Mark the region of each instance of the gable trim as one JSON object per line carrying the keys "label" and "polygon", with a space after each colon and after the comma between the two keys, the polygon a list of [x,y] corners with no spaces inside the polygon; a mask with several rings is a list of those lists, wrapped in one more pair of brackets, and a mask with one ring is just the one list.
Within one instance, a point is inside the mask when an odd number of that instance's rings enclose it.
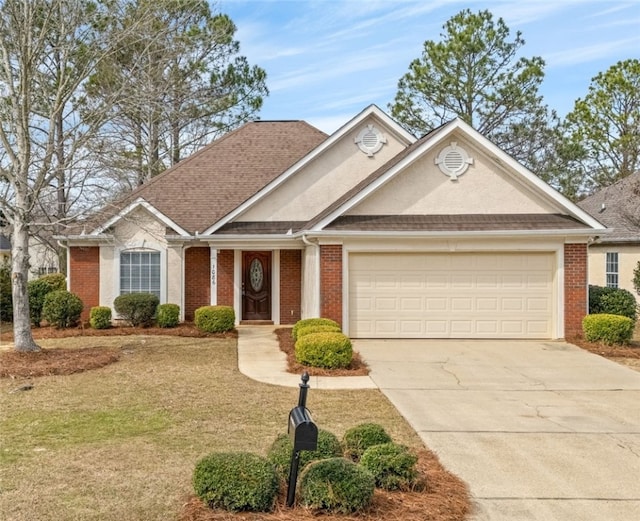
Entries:
{"label": "gable trim", "polygon": [[317,147],[299,160],[285,171],[224,217],[205,230],[201,235],[210,235],[246,211],[273,191],[307,165],[327,150],[370,116],[374,116],[391,128],[392,132],[409,145],[415,142],[416,138],[375,105],[371,105],[336,131]]}
{"label": "gable trim", "polygon": [[157,209],[152,205],[140,197],[119,212],[103,224],[92,231],[89,235],[92,236],[97,236],[102,234],[110,227],[140,207],[144,208],[166,226],[172,229],[181,236],[190,237],[189,233],[164,214]]}

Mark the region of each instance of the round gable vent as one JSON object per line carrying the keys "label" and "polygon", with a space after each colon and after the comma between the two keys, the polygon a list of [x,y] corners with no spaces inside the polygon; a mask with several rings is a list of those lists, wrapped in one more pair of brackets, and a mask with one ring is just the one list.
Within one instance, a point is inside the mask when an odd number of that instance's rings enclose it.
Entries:
{"label": "round gable vent", "polygon": [[457,180],[457,177],[465,173],[469,165],[473,163],[473,159],[469,157],[465,150],[462,148],[458,147],[456,142],[452,142],[449,146],[442,150],[436,159],[435,162],[443,173],[451,178],[451,180]]}
{"label": "round gable vent", "polygon": [[386,138],[382,134],[374,125],[367,125],[358,135],[355,140],[355,142],[362,152],[366,153],[370,157],[379,151],[386,142]]}

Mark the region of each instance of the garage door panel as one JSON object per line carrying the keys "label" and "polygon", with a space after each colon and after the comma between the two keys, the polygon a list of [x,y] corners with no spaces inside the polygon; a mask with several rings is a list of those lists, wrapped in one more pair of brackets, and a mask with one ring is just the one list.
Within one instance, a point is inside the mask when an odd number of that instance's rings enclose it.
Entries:
{"label": "garage door panel", "polygon": [[351,254],[349,258],[349,282],[350,334],[355,338],[382,337],[487,338],[548,338],[552,336],[554,305],[554,253],[506,253],[502,254]]}

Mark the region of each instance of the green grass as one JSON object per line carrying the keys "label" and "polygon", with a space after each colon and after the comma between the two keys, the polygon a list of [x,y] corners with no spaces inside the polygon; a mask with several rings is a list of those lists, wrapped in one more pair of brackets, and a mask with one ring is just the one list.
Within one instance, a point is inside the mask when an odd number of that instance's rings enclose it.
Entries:
{"label": "green grass", "polygon": [[[238,372],[236,340],[137,336],[133,337],[86,337],[39,341],[43,347],[121,346],[124,350],[120,361],[102,369],[73,375],[33,378],[33,390],[11,393],[23,380],[0,379],[0,519],[15,521],[40,520],[154,521],[177,519],[181,506],[191,492],[191,477],[196,461],[212,451],[249,450],[263,455],[278,434],[286,431],[289,410],[297,404],[298,389],[256,383]],[[419,439],[384,396],[377,390],[345,391],[321,391],[310,388],[307,404],[317,424],[341,437],[346,429],[363,422],[381,423],[396,441],[418,447]]]}

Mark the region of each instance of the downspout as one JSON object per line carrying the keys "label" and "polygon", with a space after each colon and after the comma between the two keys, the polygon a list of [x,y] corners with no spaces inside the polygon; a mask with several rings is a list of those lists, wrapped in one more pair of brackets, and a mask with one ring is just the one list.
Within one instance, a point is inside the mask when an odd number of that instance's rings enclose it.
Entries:
{"label": "downspout", "polygon": [[70,291],[70,286],[71,282],[70,277],[71,277],[70,264],[70,254],[69,247],[60,240],[56,240],[58,246],[66,250],[65,260],[66,264],[66,279],[67,291]]}
{"label": "downspout", "polygon": [[[312,242],[307,238],[306,234],[302,234],[302,240],[305,245],[314,247],[316,249],[317,255],[316,254],[317,263],[315,271],[315,279],[317,295],[317,300],[314,304],[314,308],[310,314],[320,316],[320,284],[321,280],[320,275],[320,247],[318,243]],[[315,304],[317,304],[317,309],[315,305]],[[314,301],[316,300],[314,296]]]}

